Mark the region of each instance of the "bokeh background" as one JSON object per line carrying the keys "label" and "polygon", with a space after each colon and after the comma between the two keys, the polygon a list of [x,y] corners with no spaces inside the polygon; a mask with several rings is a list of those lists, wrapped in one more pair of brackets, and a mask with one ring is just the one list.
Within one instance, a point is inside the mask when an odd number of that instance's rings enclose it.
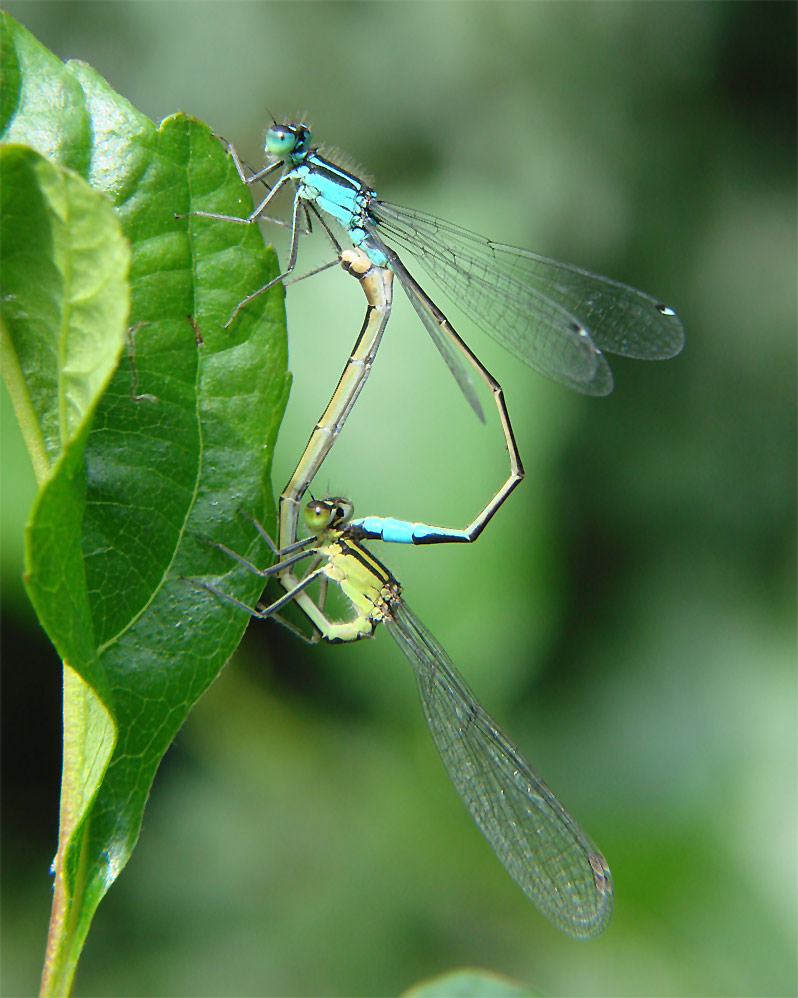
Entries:
{"label": "bokeh background", "polygon": [[[8,3],[6,8],[61,57],[85,59],[155,121],[181,108],[206,121],[256,164],[270,114],[307,113],[316,137],[366,164],[385,198],[429,210],[478,231],[613,275],[663,298],[677,310],[688,333],[684,355],[661,365],[615,361],[616,391],[607,399],[583,399],[530,373],[451,310],[458,327],[504,384],[528,477],[476,546],[379,551],[404,583],[406,599],[444,644],[473,688],[606,853],[616,879],[616,914],[606,935],[588,943],[571,942],[538,916],[497,863],[451,789],[424,727],[409,667],[386,633],[355,647],[306,647],[275,625],[252,626],[241,649],[196,708],[160,769],[133,859],[100,908],[76,980],[79,995],[395,995],[421,978],[464,965],[490,967],[551,995],[788,995],[796,992],[795,343],[796,324],[795,5],[760,3]],[[60,668],[27,603],[20,580],[22,529],[35,489],[4,395],[3,426],[3,994],[30,995],[37,989],[50,903],[49,865],[57,840]],[[314,490],[349,494],[360,510],[456,524],[468,521],[506,474],[497,426],[479,427],[398,289],[398,303],[370,383]],[[278,492],[332,389],[362,319],[363,301],[355,283],[333,271],[288,289],[293,390],[275,463]],[[302,246],[307,268],[326,249]]]}

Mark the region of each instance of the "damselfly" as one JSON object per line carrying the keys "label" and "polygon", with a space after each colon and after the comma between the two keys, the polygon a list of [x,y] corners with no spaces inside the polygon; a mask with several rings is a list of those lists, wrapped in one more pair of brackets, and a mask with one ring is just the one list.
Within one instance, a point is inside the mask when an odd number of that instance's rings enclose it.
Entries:
{"label": "damselfly", "polygon": [[363,250],[376,267],[389,269],[396,276],[474,411],[484,419],[470,371],[475,371],[494,393],[511,459],[511,473],[507,483],[468,528],[455,530],[369,516],[362,522],[370,537],[408,543],[474,540],[523,475],[500,386],[455,331],[448,319],[415,280],[390,243],[394,243],[414,255],[450,298],[487,333],[538,372],[586,394],[605,395],[612,389],[612,375],[603,351],[640,359],[667,359],[680,352],[684,341],[683,328],[672,308],[628,285],[486,238],[428,214],[382,201],[370,186],[312,146],[310,128],[304,123],[276,122],[267,130],[265,148],[270,163],[248,177],[233,146],[227,146],[242,180],[250,185],[280,174],[266,195],[246,218],[199,211],[190,214],[242,224],[252,224],[264,215],[278,192],[289,186],[294,189],[288,262],[285,271],[241,301],[227,322],[231,322],[245,305],[294,272],[303,219],[308,230],[316,217],[341,255],[341,247],[323,215],[342,226],[353,245]]}
{"label": "damselfly", "polygon": [[[270,618],[292,601],[307,615],[317,633],[328,642],[350,642],[372,635],[378,623],[383,623],[413,667],[428,727],[450,777],[473,818],[512,878],[545,916],[560,929],[577,938],[589,938],[605,930],[612,913],[613,891],[611,874],[603,855],[476,699],[437,640],[412,612],[402,597],[402,587],[383,564],[362,544],[362,531],[351,519],[353,505],[344,499],[336,498],[310,501],[305,508],[305,522],[313,535],[293,544],[289,551],[276,551],[280,561],[264,571],[222,545],[216,545],[252,571],[266,578],[287,571],[304,559],[311,559],[293,588],[272,604],[252,609],[208,583],[201,586],[259,618]],[[332,620],[324,611],[329,582],[339,586],[352,612],[348,620]],[[308,590],[316,581],[320,587],[317,601]],[[273,547],[262,526],[255,524],[263,538]]]}
{"label": "damselfly", "polygon": [[602,351],[640,359],[667,359],[679,353],[685,341],[682,326],[672,309],[651,296],[618,282],[519,248],[498,243],[426,213],[383,202],[368,184],[321,154],[311,143],[311,130],[305,123],[275,123],[267,132],[264,151],[272,162],[248,178],[234,150],[230,149],[242,179],[251,184],[282,170],[276,183],[246,219],[197,211],[192,214],[247,224],[261,217],[277,193],[287,185],[294,185],[290,250],[286,271],[242,301],[231,316],[231,321],[242,307],[295,270],[302,213],[310,226],[310,213],[321,221],[321,211],[342,225],[354,246],[362,247],[375,264],[392,269],[469,399],[470,378],[462,366],[461,349],[440,329],[441,314],[388,244],[394,242],[415,256],[446,293],[491,336],[534,369],[558,382],[590,394],[605,394],[612,389],[612,377]]}

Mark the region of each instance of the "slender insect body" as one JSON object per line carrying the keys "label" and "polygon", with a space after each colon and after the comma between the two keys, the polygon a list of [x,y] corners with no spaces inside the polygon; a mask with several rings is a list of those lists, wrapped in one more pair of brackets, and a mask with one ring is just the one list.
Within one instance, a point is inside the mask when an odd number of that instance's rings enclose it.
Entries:
{"label": "slender insect body", "polygon": [[[265,139],[269,165],[247,179],[233,148],[229,147],[243,182],[263,181],[269,192],[246,218],[200,212],[190,213],[248,226],[263,216],[277,192],[294,185],[290,250],[286,270],[241,301],[225,325],[229,325],[247,304],[295,271],[303,217],[310,228],[313,217],[325,229],[344,268],[361,282],[368,302],[365,322],[336,390],[280,500],[280,548],[258,527],[280,561],[264,571],[222,545],[217,545],[263,578],[276,577],[287,592],[272,604],[252,609],[209,585],[204,587],[260,618],[272,617],[294,601],[326,642],[349,642],[371,636],[382,621],[414,669],[428,728],[458,793],[510,875],[547,918],[575,938],[590,938],[606,928],[612,913],[612,879],[604,857],[475,698],[442,647],[404,602],[400,583],[359,541],[368,538],[415,544],[475,540],[525,474],[501,388],[405,266],[394,246],[408,251],[477,325],[535,370],[576,391],[602,396],[612,390],[613,378],[604,352],[650,360],[671,358],[683,348],[683,326],[670,307],[630,286],[481,236],[434,216],[381,201],[371,187],[318,152],[306,124],[274,122]],[[456,530],[378,516],[352,521],[352,505],[339,497],[307,504],[305,521],[313,536],[297,541],[299,504],[355,402],[373,362],[391,307],[395,275],[475,414],[484,420],[473,376],[492,392],[510,460],[509,478],[468,526]],[[325,611],[328,583],[338,586],[350,609],[351,619],[332,619]],[[339,222],[356,249],[343,251],[324,216]],[[311,559],[305,574],[295,575],[295,567],[303,558]],[[271,188],[265,178],[279,176]]]}
{"label": "slender insect body", "polygon": [[[415,671],[424,714],[433,739],[455,787],[475,821],[513,879],[546,917],[573,937],[588,938],[604,930],[611,918],[613,899],[612,878],[604,856],[477,701],[442,647],[404,602],[400,585],[390,572],[360,541],[363,532],[352,522],[352,504],[338,497],[307,503],[304,519],[313,536],[301,542],[311,563],[292,590],[270,606],[249,612],[260,618],[272,616],[293,598],[326,642],[338,643],[370,637],[379,623],[384,623]],[[349,604],[352,617],[344,621],[329,617],[324,608],[327,582],[335,583]],[[319,579],[322,584],[318,603],[308,592],[309,582]],[[287,555],[286,569],[296,565],[296,554]],[[279,562],[269,573],[280,573]]]}
{"label": "slender insect body", "polygon": [[[343,263],[345,253],[325,218],[338,222],[351,242],[382,274],[378,290],[380,313],[367,313],[365,326],[376,348],[391,307],[391,281],[396,277],[475,414],[485,421],[475,384],[480,381],[492,392],[511,465],[507,480],[468,525],[458,529],[389,518],[369,517],[366,535],[401,543],[427,544],[474,541],[525,474],[500,385],[455,330],[450,321],[418,283],[394,247],[408,250],[457,305],[491,336],[535,370],[577,391],[597,395],[608,394],[614,382],[604,351],[649,360],[673,357],[683,346],[683,330],[673,310],[652,297],[619,282],[481,236],[428,214],[380,200],[371,185],[311,145],[311,128],[303,122],[274,122],[266,134],[267,167],[247,177],[233,147],[227,147],[244,182],[264,182],[269,192],[246,218],[194,211],[190,214],[248,225],[265,216],[273,197],[287,186],[294,186],[290,249],[286,269],[240,302],[225,325],[229,325],[246,305],[295,271],[303,216],[310,228],[314,216],[326,231]],[[299,501],[349,413],[369,371],[374,352],[364,352],[344,375],[281,501],[289,517],[279,530],[283,547],[294,540]],[[279,177],[271,188],[265,178],[275,175]],[[280,579],[291,582],[290,572]]]}

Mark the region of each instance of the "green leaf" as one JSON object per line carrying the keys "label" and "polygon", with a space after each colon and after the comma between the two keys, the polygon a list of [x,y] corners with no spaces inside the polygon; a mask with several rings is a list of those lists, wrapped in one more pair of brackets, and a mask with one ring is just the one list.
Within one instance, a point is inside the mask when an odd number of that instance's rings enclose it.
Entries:
{"label": "green leaf", "polygon": [[2,87],[0,87],[0,132],[5,132],[12,117],[16,114],[19,104],[21,92],[21,75],[15,47],[9,30],[3,30],[0,34],[0,68],[2,72]]}
{"label": "green leaf", "polygon": [[421,982],[403,993],[403,998],[533,998],[533,993],[525,986],[504,976],[483,970],[467,969],[452,972]]}
{"label": "green leaf", "polygon": [[[270,459],[289,388],[282,289],[256,299],[227,331],[221,327],[240,299],[278,273],[257,228],[174,216],[198,209],[245,216],[252,200],[220,144],[204,125],[178,114],[157,127],[123,100],[87,65],[63,64],[7,15],[0,15],[3,64],[2,141],[28,144],[77,176],[16,147],[3,150],[14,184],[3,184],[2,362],[42,485],[26,533],[26,586],[44,627],[65,662],[64,767],[54,906],[42,992],[66,994],[97,905],[128,860],[139,833],[144,807],[158,764],[190,708],[232,653],[246,625],[247,615],[198,588],[191,578],[212,575],[222,589],[252,605],[262,584],[201,539],[209,536],[263,562],[265,557],[237,510],[244,509],[273,530],[274,506],[269,481]],[[130,249],[128,320],[124,243],[107,232],[106,219],[118,220]],[[116,367],[128,322],[131,344]],[[10,231],[15,237],[6,267]]]}
{"label": "green leaf", "polygon": [[0,283],[3,289],[4,351],[9,387],[39,482],[44,481],[66,446],[80,433],[116,367],[124,343],[129,301],[127,277],[131,253],[112,207],[78,175],[59,168],[29,148],[9,144],[0,150],[2,178],[0,199],[3,221],[3,251],[0,263]]}

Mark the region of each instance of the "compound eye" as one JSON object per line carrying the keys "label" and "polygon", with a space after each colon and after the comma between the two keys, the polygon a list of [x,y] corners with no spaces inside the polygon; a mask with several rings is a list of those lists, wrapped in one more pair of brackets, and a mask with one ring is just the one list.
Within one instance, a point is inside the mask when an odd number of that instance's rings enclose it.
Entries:
{"label": "compound eye", "polygon": [[314,533],[320,533],[330,526],[338,508],[325,501],[319,500],[312,500],[305,505],[304,516],[305,522],[309,530]]}
{"label": "compound eye", "polygon": [[291,125],[273,125],[267,130],[265,142],[265,148],[266,152],[279,158],[284,158],[292,153],[296,147],[298,139],[297,132]]}

